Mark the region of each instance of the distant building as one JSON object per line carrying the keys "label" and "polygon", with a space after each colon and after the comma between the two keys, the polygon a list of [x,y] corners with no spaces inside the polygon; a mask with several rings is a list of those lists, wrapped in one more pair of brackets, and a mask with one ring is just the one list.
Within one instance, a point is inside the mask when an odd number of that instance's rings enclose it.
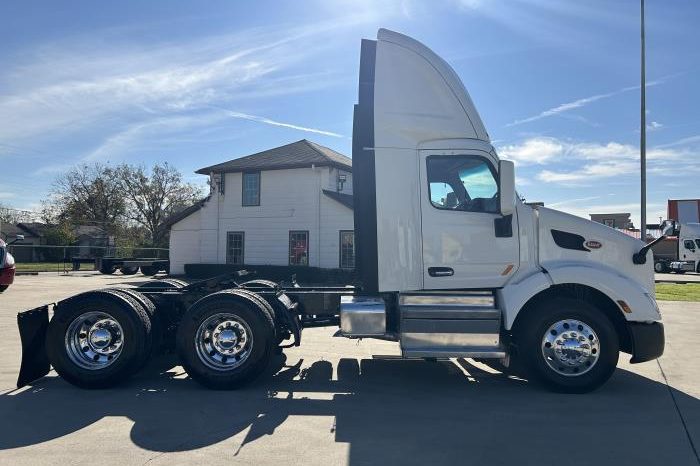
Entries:
{"label": "distant building", "polygon": [[612,228],[621,229],[633,229],[634,227],[631,220],[631,213],[606,213],[604,214],[590,214],[590,219],[591,221],[603,224]]}
{"label": "distant building", "polygon": [[323,146],[304,139],[293,143],[197,170],[197,173],[210,176],[211,196],[171,218],[168,222],[170,229],[170,269],[172,274],[183,274],[187,264],[279,265],[312,266],[326,268],[355,268],[354,246],[352,159]]}

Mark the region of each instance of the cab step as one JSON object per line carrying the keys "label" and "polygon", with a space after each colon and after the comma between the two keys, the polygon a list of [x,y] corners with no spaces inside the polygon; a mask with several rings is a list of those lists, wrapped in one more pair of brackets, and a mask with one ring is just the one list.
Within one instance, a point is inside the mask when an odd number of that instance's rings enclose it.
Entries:
{"label": "cab step", "polygon": [[479,358],[504,358],[507,354],[500,342],[501,312],[496,305],[496,301],[492,291],[483,292],[439,293],[433,292],[400,294],[399,299],[400,329],[400,344],[403,357],[420,358],[445,358],[456,357]]}

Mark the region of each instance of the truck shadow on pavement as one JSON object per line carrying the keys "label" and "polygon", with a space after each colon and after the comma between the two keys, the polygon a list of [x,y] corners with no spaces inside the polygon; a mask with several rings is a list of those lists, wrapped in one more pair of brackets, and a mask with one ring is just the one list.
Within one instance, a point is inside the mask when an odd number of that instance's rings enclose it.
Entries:
{"label": "truck shadow on pavement", "polygon": [[[239,391],[208,391],[176,371],[154,365],[123,386],[111,390],[87,391],[72,387],[58,377],[46,377],[30,388],[0,395],[0,450],[33,445],[71,434],[109,416],[127,417],[133,421],[129,439],[137,446],[154,452],[173,452],[199,449],[242,434],[230,444],[230,459],[245,458],[247,449],[276,447],[275,458],[312,454],[320,450],[319,441],[348,443],[350,464],[418,462],[472,464],[547,463],[562,454],[567,463],[644,464],[696,464],[696,458],[673,400],[697,422],[700,412],[699,400],[687,394],[619,368],[611,381],[597,392],[586,395],[553,394],[523,380],[492,371],[470,361],[438,362],[362,359],[341,359],[336,368],[326,361],[315,361],[305,369],[301,359],[289,365],[282,355],[267,376]],[[291,435],[285,425],[284,441],[257,446],[256,441],[274,434],[290,416],[328,416],[328,433],[298,431]],[[120,436],[119,431],[108,433],[86,432],[85,449],[103,435]],[[329,458],[306,456],[295,461],[325,463]]]}

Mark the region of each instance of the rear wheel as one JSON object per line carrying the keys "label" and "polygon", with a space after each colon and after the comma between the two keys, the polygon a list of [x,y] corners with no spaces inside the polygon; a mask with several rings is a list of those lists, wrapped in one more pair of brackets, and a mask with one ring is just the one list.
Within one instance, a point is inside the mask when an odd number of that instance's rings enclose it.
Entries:
{"label": "rear wheel", "polygon": [[0,285],[0,293],[1,293],[8,289],[9,287],[9,285]]}
{"label": "rear wheel", "polygon": [[606,382],[615,370],[619,356],[619,340],[613,325],[603,312],[585,302],[568,298],[555,298],[540,303],[525,316],[516,329],[515,336],[518,349],[518,357],[522,362],[528,376],[541,382],[554,391],[573,393],[585,393],[596,389]]}
{"label": "rear wheel", "polygon": [[205,386],[216,389],[232,389],[237,388],[251,381],[263,372],[270,360],[275,344],[275,328],[271,309],[264,309],[270,305],[261,299],[255,299],[240,290],[225,290],[208,296],[195,303],[187,312],[179,326],[177,336],[177,349],[182,363],[188,374],[195,380]]}
{"label": "rear wheel", "polygon": [[145,275],[150,276],[156,275],[160,270],[159,267],[155,266],[141,266],[140,268],[142,273]]}
{"label": "rear wheel", "polygon": [[120,270],[123,275],[133,275],[137,273],[139,269],[139,267],[126,266],[122,266],[121,265]]}
{"label": "rear wheel", "polygon": [[111,266],[109,267],[104,266],[99,269],[100,273],[105,274],[111,274],[115,273],[118,268],[114,266]]}
{"label": "rear wheel", "polygon": [[47,329],[46,346],[47,354],[51,364],[60,375],[71,384],[85,388],[105,388],[120,383],[137,371],[147,355],[151,345],[151,323],[147,313],[139,302],[127,295],[113,290],[101,290],[85,293],[59,303]]}

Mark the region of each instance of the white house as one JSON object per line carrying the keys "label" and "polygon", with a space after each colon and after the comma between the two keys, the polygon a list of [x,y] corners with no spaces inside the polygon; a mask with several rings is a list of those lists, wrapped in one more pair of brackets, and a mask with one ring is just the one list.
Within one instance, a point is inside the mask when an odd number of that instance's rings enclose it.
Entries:
{"label": "white house", "polygon": [[354,268],[354,249],[352,179],[351,159],[328,148],[307,140],[300,141],[200,169],[196,173],[210,176],[211,193],[208,198],[170,219],[170,250],[171,274],[183,274],[185,264],[284,265],[306,265],[325,268]]}

